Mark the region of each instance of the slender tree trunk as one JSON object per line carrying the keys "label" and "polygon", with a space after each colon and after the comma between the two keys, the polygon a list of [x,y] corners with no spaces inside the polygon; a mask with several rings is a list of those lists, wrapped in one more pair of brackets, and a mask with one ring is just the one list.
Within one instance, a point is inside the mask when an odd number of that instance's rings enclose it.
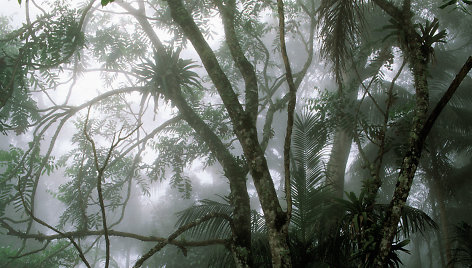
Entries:
{"label": "slender tree trunk", "polygon": [[[441,241],[441,236],[439,233],[439,231],[435,231],[437,242],[437,248],[440,258],[441,264],[440,262],[440,267],[444,268],[446,265],[444,256],[444,252],[443,245]],[[430,196],[430,202],[432,209],[433,217],[435,221],[438,221],[439,215],[437,201],[435,193],[431,193]],[[429,184],[431,190],[432,188],[432,180],[433,179],[429,178]],[[428,244],[430,253],[432,255],[432,251],[430,244]],[[432,256],[431,256],[430,255],[431,263],[431,268],[432,266]]]}
{"label": "slender tree trunk", "polygon": [[[431,163],[432,165],[430,170],[431,174],[429,176],[431,193],[436,201],[436,206],[439,217],[441,234],[442,235],[437,237],[440,238],[439,243],[443,248],[444,254],[446,258],[444,264],[445,262],[445,267],[449,268],[454,266],[452,263],[451,244],[448,227],[449,226],[448,221],[447,211],[445,206],[445,202],[441,186],[439,181],[440,179],[440,174],[438,168],[438,161],[435,148],[431,148],[431,152],[430,152],[432,161]],[[434,142],[431,142],[433,146]]]}
{"label": "slender tree trunk", "polygon": [[421,249],[420,244],[418,239],[419,238],[415,239],[413,245],[414,243],[414,250],[413,254],[415,257],[415,267],[419,267],[417,268],[424,267],[422,266],[421,253]]}
{"label": "slender tree trunk", "polygon": [[446,266],[446,261],[444,255],[444,249],[441,239],[442,241],[441,233],[440,235],[439,231],[436,231],[436,236],[438,247],[438,251],[440,258],[440,262],[441,260],[440,266],[441,268],[445,268]]}
{"label": "slender tree trunk", "polygon": [[446,258],[446,267],[450,268],[454,267],[453,263],[452,262],[451,245],[451,241],[448,228],[448,224],[447,211],[444,203],[445,201],[442,194],[440,187],[437,182],[433,182],[434,186],[435,190],[431,190],[436,193],[433,193],[436,195],[439,209],[440,227],[442,235],[441,244],[443,244]]}

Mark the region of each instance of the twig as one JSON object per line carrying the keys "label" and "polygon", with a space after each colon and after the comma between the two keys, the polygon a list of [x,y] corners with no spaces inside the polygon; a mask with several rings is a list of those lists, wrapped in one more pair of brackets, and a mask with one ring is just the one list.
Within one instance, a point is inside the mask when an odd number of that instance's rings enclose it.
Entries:
{"label": "twig", "polygon": [[104,163],[100,167],[98,157],[94,140],[90,136],[87,132],[87,126],[88,124],[91,106],[89,106],[87,116],[84,124],[84,128],[83,132],[86,138],[91,144],[94,157],[95,168],[96,168],[98,173],[97,178],[97,188],[99,203],[101,210],[102,218],[102,222],[104,230],[105,241],[106,245],[106,255],[105,268],[109,268],[110,254],[110,243],[107,224],[106,218],[106,214],[103,195],[102,186],[102,181],[104,173],[109,163],[112,154],[114,150],[119,144],[121,142],[126,139],[134,133],[142,125],[140,125],[121,138],[121,134],[124,128],[121,128],[118,134],[113,136],[112,142],[107,153]]}

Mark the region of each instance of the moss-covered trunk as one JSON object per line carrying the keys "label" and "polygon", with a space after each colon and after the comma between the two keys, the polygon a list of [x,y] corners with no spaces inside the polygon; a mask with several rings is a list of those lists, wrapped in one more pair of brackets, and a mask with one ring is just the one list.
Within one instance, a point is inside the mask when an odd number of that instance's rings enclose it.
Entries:
{"label": "moss-covered trunk", "polygon": [[428,104],[429,98],[426,67],[427,63],[426,58],[423,54],[420,45],[413,33],[415,31],[409,20],[410,26],[408,43],[410,46],[408,52],[410,67],[414,77],[414,83],[416,94],[415,110],[409,137],[408,150],[402,161],[400,172],[398,178],[392,199],[383,226],[379,248],[379,253],[376,259],[376,263],[379,267],[383,267],[386,259],[390,252],[394,238],[397,232],[397,227],[401,216],[401,212],[406,203],[423,148],[424,138],[421,134],[427,117]]}
{"label": "moss-covered trunk", "polygon": [[374,2],[394,19],[402,25],[402,31],[404,39],[401,42],[402,49],[407,59],[414,78],[415,100],[414,116],[412,122],[409,137],[407,151],[403,159],[393,196],[386,214],[379,240],[374,262],[377,267],[385,267],[387,257],[390,253],[401,215],[401,212],[406,203],[422,151],[425,137],[422,136],[423,127],[426,121],[429,102],[429,95],[427,79],[427,69],[428,57],[415,30],[410,7],[411,1],[405,1],[401,9],[393,5],[391,2],[383,0],[374,0]]}

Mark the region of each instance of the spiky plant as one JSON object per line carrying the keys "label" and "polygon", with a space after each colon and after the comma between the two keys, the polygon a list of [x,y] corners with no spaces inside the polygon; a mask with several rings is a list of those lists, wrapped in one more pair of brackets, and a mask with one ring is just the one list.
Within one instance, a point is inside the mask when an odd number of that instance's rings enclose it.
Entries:
{"label": "spiky plant", "polygon": [[152,60],[147,58],[136,68],[136,73],[140,76],[141,80],[147,88],[143,93],[142,99],[145,100],[150,94],[154,99],[155,108],[157,107],[158,99],[162,97],[165,99],[167,93],[173,89],[168,80],[173,78],[173,82],[182,89],[184,93],[190,97],[190,101],[195,101],[197,96],[200,96],[199,92],[202,87],[197,73],[192,70],[200,66],[195,64],[195,62],[189,59],[183,59],[180,57],[181,47],[174,51],[172,48],[168,48],[165,53],[154,52]]}

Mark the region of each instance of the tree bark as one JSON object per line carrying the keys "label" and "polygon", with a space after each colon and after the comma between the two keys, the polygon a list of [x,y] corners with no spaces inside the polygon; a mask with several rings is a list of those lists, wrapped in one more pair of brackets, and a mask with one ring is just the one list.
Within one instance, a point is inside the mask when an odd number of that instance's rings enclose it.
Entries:
{"label": "tree bark", "polygon": [[403,159],[399,176],[396,185],[392,200],[388,209],[386,218],[384,222],[382,233],[382,238],[380,242],[380,253],[376,263],[379,267],[383,267],[387,256],[389,255],[394,238],[397,232],[397,228],[401,215],[401,211],[407,200],[412,183],[421,155],[424,141],[420,136],[426,117],[428,106],[428,90],[426,72],[426,64],[423,62],[419,47],[412,50],[410,57],[415,58],[410,61],[413,74],[416,93],[416,102],[415,113],[409,139],[409,149]]}
{"label": "tree bark", "polygon": [[[228,150],[221,140],[190,106],[183,96],[180,87],[171,74],[166,77],[168,91],[161,92],[167,98],[171,100],[181,113],[183,118],[194,130],[198,136],[202,138],[223,168],[224,173],[229,181],[231,194],[230,201],[234,209],[233,216],[234,227],[232,240],[230,248],[236,267],[252,267],[251,240],[251,223],[250,202],[246,184],[247,172]],[[148,36],[157,52],[161,57],[167,52],[149,23],[142,14],[146,12],[141,5],[140,10],[135,9],[126,3],[120,3],[121,6],[133,15],[137,19],[144,31]]]}
{"label": "tree bark", "polygon": [[208,145],[210,149],[222,166],[225,174],[229,181],[231,190],[230,201],[234,209],[233,214],[234,230],[230,249],[235,261],[236,267],[249,267],[252,265],[251,242],[251,224],[250,201],[246,185],[246,176],[247,172],[245,168],[241,167],[219,138],[188,104],[174,80],[170,75],[167,80],[171,88],[170,92],[166,92],[165,94],[179,110],[182,114],[183,118]]}
{"label": "tree bark", "polygon": [[402,24],[405,37],[403,46],[403,50],[408,60],[414,79],[414,86],[416,93],[416,102],[413,120],[408,143],[408,150],[402,162],[400,171],[392,199],[384,221],[380,240],[378,243],[378,251],[374,262],[377,267],[385,267],[386,259],[390,252],[394,238],[397,232],[398,223],[401,216],[401,211],[405,204],[409,194],[412,183],[421,155],[423,147],[424,139],[421,135],[424,124],[426,120],[429,103],[429,94],[427,80],[427,71],[428,55],[424,54],[412,21],[410,8],[407,1],[402,10],[398,9],[389,2],[382,0],[374,0],[374,2],[382,8],[396,20]]}
{"label": "tree bark", "polygon": [[222,70],[218,62],[214,53],[209,46],[192,17],[185,8],[181,0],[168,0],[167,2],[170,9],[172,18],[182,29],[187,38],[189,39],[199,55],[202,62],[217,90],[227,110],[234,128],[235,133],[243,149],[244,154],[258,194],[268,230],[268,235],[273,267],[291,267],[291,262],[288,244],[288,234],[282,227],[286,224],[287,218],[280,205],[264,154],[258,140],[256,126],[252,117],[244,111],[227,77]]}
{"label": "tree bark", "polygon": [[335,132],[334,136],[333,145],[331,152],[329,161],[327,165],[327,171],[328,177],[334,191],[334,196],[338,198],[342,198],[344,193],[345,172],[348,159],[352,142],[352,138],[344,128],[338,127]]}

